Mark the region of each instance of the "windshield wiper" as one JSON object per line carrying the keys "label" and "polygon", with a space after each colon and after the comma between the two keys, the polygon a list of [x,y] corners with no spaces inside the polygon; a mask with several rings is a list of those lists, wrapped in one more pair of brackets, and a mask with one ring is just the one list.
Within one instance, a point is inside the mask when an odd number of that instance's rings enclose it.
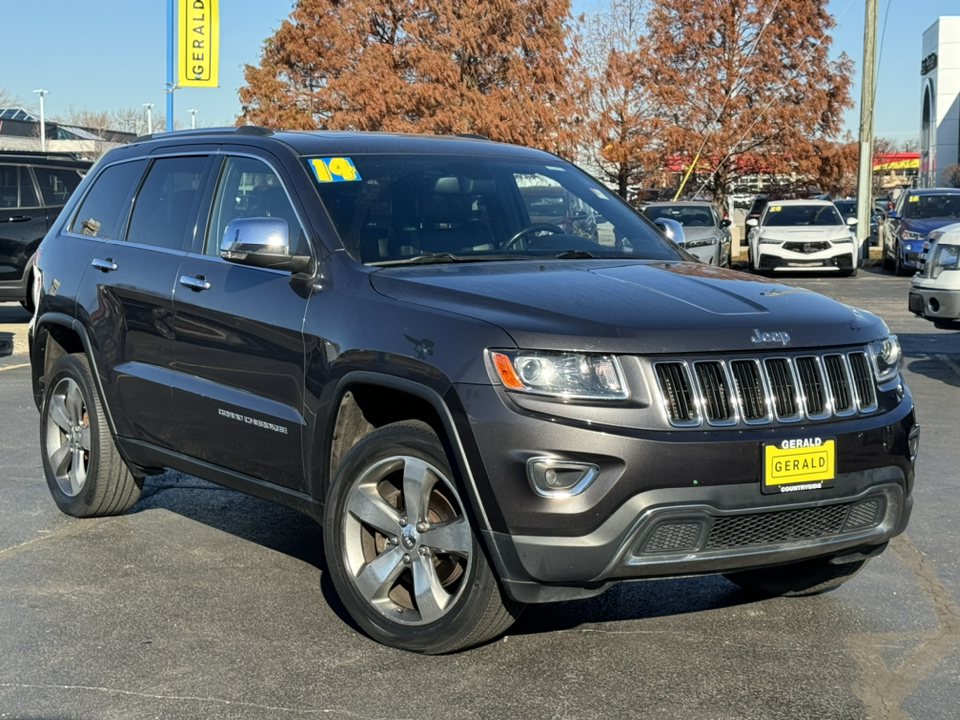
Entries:
{"label": "windshield wiper", "polygon": [[507,254],[481,254],[459,255],[443,252],[441,253],[430,253],[392,260],[388,260],[366,263],[370,266],[389,266],[450,263],[468,263],[494,261],[509,261],[537,259],[529,255]]}
{"label": "windshield wiper", "polygon": [[597,259],[599,256],[592,253],[592,252],[584,250],[568,250],[555,255],[554,256],[555,258],[560,259]]}

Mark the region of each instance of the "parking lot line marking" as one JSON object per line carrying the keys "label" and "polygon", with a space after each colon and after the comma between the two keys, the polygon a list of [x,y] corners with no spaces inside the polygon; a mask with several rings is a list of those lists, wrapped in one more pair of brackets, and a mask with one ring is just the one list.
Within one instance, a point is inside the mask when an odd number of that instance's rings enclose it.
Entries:
{"label": "parking lot line marking", "polygon": [[959,376],[960,376],[960,366],[959,366],[947,356],[942,354],[936,354],[935,357],[940,360],[945,364]]}
{"label": "parking lot line marking", "polygon": [[16,369],[30,366],[28,362],[23,364],[20,364],[2,367],[0,367],[0,372],[8,370]]}

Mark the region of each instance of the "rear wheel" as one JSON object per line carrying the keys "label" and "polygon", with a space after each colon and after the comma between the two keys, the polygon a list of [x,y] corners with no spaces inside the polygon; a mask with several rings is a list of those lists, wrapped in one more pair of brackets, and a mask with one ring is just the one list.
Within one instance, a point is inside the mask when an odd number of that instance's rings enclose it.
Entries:
{"label": "rear wheel", "polygon": [[77,517],[93,517],[120,514],[133,506],[140,496],[141,482],[136,479],[116,450],[94,383],[88,360],[84,355],[75,354],[60,358],[54,365],[46,379],[41,414],[41,456],[49,489],[58,507],[65,513]]}
{"label": "rear wheel", "polygon": [[761,596],[803,596],[819,594],[835,589],[852,578],[867,563],[867,559],[841,564],[831,564],[829,558],[818,558],[781,566],[730,573],[723,575],[728,579],[747,591]]}
{"label": "rear wheel", "polygon": [[396,648],[429,654],[449,653],[482,643],[504,632],[514,621],[522,607],[505,596],[473,532],[443,447],[435,433],[425,423],[404,422],[385,426],[366,436],[348,453],[338,471],[325,506],[324,541],[328,570],[342,601],[355,621],[374,639]]}

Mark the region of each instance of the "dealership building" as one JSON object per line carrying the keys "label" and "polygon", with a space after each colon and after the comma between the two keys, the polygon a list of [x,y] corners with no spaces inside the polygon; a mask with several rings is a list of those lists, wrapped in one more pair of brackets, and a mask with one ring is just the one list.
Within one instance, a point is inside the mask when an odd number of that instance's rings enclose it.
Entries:
{"label": "dealership building", "polygon": [[921,81],[921,151],[919,180],[923,187],[934,187],[943,184],[943,172],[948,166],[960,162],[960,16],[939,17],[922,35]]}

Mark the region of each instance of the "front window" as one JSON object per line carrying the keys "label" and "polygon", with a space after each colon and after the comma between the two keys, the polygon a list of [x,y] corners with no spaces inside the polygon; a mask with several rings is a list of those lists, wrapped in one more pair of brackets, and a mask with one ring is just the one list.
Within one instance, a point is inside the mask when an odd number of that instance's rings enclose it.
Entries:
{"label": "front window", "polygon": [[925,194],[908,196],[904,205],[903,216],[909,218],[925,219],[946,218],[960,218],[960,194]]}
{"label": "front window", "polygon": [[763,224],[767,226],[835,226],[844,225],[844,222],[836,208],[832,205],[770,205],[767,210]]}
{"label": "front window", "polygon": [[355,154],[348,157],[319,157],[303,159],[346,250],[360,262],[378,264],[536,259],[559,256],[572,258],[621,257],[677,261],[683,259],[678,250],[628,205],[574,166],[560,160],[541,161],[525,159],[465,156]]}

